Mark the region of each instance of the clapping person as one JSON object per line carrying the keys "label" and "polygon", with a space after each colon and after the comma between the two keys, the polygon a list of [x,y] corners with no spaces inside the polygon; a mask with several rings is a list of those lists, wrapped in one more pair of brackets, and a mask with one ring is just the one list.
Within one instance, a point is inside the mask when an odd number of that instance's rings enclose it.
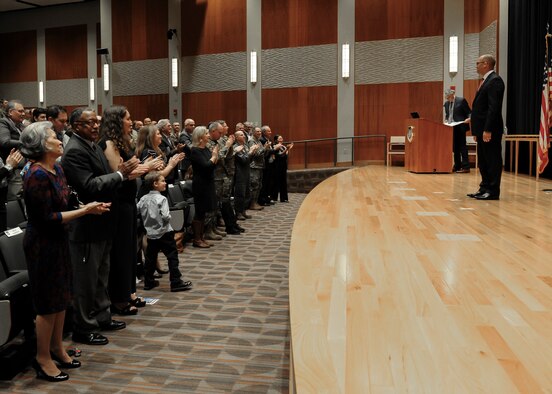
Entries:
{"label": "clapping person", "polygon": [[[133,315],[137,313],[136,305],[145,307],[145,301],[136,299],[136,267],[135,260],[137,252],[136,236],[137,232],[136,220],[137,214],[135,199],[137,192],[136,178],[150,170],[147,164],[139,164],[123,182],[116,194],[117,204],[117,215],[115,219],[116,229],[110,259],[109,283],[108,287],[111,300],[111,312],[120,315]],[[132,122],[129,111],[124,106],[111,106],[104,111],[100,129],[100,140],[97,144],[104,152],[112,172],[116,172],[120,163],[131,159],[134,155],[131,145]]]}
{"label": "clapping person", "polygon": [[204,229],[206,213],[214,211],[217,205],[214,177],[214,171],[218,160],[219,148],[216,144],[211,151],[206,147],[210,140],[210,135],[205,126],[198,126],[193,130],[192,139],[191,160],[193,171],[192,191],[195,207],[195,214],[192,222],[192,226],[194,234],[193,247],[208,248],[213,245],[205,241],[204,236]]}
{"label": "clapping person", "polygon": [[32,162],[24,178],[24,197],[27,209],[28,223],[23,242],[28,269],[33,303],[37,313],[36,323],[37,341],[37,358],[32,362],[38,378],[54,382],[68,380],[68,375],[57,368],[77,368],[81,365],[79,361],[71,359],[64,349],[62,342],[62,337],[65,312],[72,299],[72,273],[68,242],[68,235],[65,224],[84,215],[91,214],[100,215],[109,210],[110,203],[92,202],[80,207],[68,207],[69,191],[63,170],[56,161],[63,153],[63,143],[57,138],[50,122],[37,122],[26,127],[21,136],[21,153]]}
{"label": "clapping person", "polygon": [[275,201],[277,200],[279,194],[280,202],[288,202],[287,181],[288,158],[289,152],[293,147],[293,143],[286,145],[284,145],[282,136],[277,134],[274,137],[274,148],[276,151],[274,165],[274,178],[273,187],[271,195],[271,199]]}

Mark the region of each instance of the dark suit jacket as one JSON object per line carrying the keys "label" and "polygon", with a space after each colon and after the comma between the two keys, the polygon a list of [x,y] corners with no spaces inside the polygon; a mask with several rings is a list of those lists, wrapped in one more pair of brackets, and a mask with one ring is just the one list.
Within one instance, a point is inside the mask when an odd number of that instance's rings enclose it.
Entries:
{"label": "dark suit jacket", "polygon": [[118,208],[114,205],[116,201],[116,192],[122,184],[121,175],[112,172],[101,148],[96,147],[95,151],[85,140],[74,134],[67,144],[61,163],[69,185],[73,187],[82,202],[86,204],[93,201],[112,202],[111,211],[100,215],[86,215],[71,222],[70,239],[79,242],[91,242],[107,240],[112,238],[114,234],[114,211]]}
{"label": "dark suit jacket", "polygon": [[[471,110],[465,98],[458,96],[456,96],[454,100],[453,115],[453,121],[463,121],[471,116]],[[454,127],[455,130],[466,132],[469,130],[469,126],[466,122],[465,124],[461,124]],[[450,105],[447,100],[444,105],[445,111],[445,116],[448,121],[450,109]]]}
{"label": "dark suit jacket", "polygon": [[0,118],[0,155],[3,160],[5,160],[9,154],[12,148],[18,148],[21,146],[20,137],[20,131],[16,127],[14,123],[10,119],[6,118]]}
{"label": "dark suit jacket", "polygon": [[491,131],[493,140],[502,135],[504,126],[502,116],[502,105],[505,88],[503,80],[496,72],[492,72],[486,79],[477,92],[472,105],[471,124],[472,134],[478,138],[482,137],[483,131]]}

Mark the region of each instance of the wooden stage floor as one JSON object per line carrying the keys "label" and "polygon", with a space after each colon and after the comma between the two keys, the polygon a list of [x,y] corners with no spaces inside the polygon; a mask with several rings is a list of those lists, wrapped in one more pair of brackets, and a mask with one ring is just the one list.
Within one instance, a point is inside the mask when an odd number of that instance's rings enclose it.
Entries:
{"label": "wooden stage floor", "polygon": [[477,191],[480,177],[477,171],[466,174],[412,174],[399,167],[368,166],[343,172],[323,182],[308,195],[300,209],[293,228],[290,256],[290,308],[293,368],[290,388],[300,393],[536,393],[552,391],[552,194],[543,192],[542,188],[552,188],[552,182],[503,172],[501,201],[479,201],[468,198],[465,193]]}

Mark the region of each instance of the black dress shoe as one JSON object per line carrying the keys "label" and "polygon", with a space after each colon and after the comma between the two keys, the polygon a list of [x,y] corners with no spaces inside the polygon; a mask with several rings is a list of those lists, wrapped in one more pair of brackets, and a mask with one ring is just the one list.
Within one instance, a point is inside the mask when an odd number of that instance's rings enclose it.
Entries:
{"label": "black dress shoe", "polygon": [[74,342],[82,343],[90,345],[105,345],[109,343],[108,338],[98,333],[92,333],[86,334],[74,332],[72,336],[73,343]]}
{"label": "black dress shoe", "polygon": [[150,290],[154,288],[159,286],[159,281],[155,280],[151,281],[146,280],[144,283],[144,290]]}
{"label": "black dress shoe", "polygon": [[481,191],[479,191],[475,193],[470,193],[466,195],[471,198],[476,198],[476,197],[481,195],[485,193]]}
{"label": "black dress shoe", "polygon": [[114,331],[123,329],[126,327],[126,323],[121,321],[113,320],[112,320],[108,323],[102,323],[100,324],[100,328],[105,331]]}
{"label": "black dress shoe", "polygon": [[476,196],[474,197],[478,200],[499,200],[499,196],[493,195],[487,192]]}
{"label": "black dress shoe", "polygon": [[459,173],[470,173],[470,169],[469,168],[465,169],[464,168],[457,170],[454,172]]}
{"label": "black dress shoe", "polygon": [[245,233],[245,229],[238,224],[235,224],[234,227],[236,229],[243,233],[244,231]]}
{"label": "black dress shoe", "polygon": [[36,378],[41,379],[51,382],[57,382],[64,381],[69,379],[69,375],[61,371],[58,375],[54,376],[46,374],[46,373],[35,359],[33,359],[32,364],[32,366],[36,373]]}
{"label": "black dress shoe", "polygon": [[62,361],[59,357],[52,352],[50,352],[51,357],[53,361],[57,363],[59,367],[67,369],[72,369],[81,367],[81,365],[80,361],[71,359],[73,360],[70,362],[66,362]]}
{"label": "black dress shoe", "polygon": [[241,231],[236,228],[232,227],[233,228],[226,228],[226,233],[232,235],[241,235]]}
{"label": "black dress shoe", "polygon": [[171,283],[170,290],[172,292],[177,292],[190,290],[192,287],[192,282],[188,281],[181,281],[181,279],[178,283],[172,284]]}

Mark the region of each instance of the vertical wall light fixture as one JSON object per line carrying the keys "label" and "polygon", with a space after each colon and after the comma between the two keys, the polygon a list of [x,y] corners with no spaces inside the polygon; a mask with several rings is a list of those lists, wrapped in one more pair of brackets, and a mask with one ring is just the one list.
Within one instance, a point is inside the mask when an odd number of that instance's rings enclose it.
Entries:
{"label": "vertical wall light fixture", "polygon": [[449,39],[449,73],[457,73],[458,71],[458,36],[450,36]]}
{"label": "vertical wall light fixture", "polygon": [[343,44],[342,47],[342,78],[346,79],[349,78],[350,74],[350,48],[349,44]]}
{"label": "vertical wall light fixture", "polygon": [[109,69],[109,65],[108,63],[104,63],[103,68],[103,87],[106,92],[110,90],[110,80]]}
{"label": "vertical wall light fixture", "polygon": [[257,53],[256,51],[252,51],[250,55],[250,81],[253,85],[257,83]]}
{"label": "vertical wall light fixture", "polygon": [[39,81],[38,86],[38,91],[39,101],[42,105],[44,102],[44,85],[43,81]]}
{"label": "vertical wall light fixture", "polygon": [[171,65],[171,83],[173,88],[177,88],[178,86],[178,59],[176,58],[172,58]]}
{"label": "vertical wall light fixture", "polygon": [[94,78],[90,78],[89,81],[89,97],[90,101],[95,101],[95,80]]}

